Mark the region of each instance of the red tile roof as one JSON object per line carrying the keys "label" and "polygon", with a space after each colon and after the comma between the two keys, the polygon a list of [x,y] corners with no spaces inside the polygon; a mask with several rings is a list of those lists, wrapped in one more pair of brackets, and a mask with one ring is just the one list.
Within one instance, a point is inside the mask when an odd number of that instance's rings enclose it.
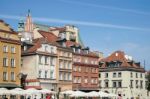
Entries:
{"label": "red tile roof", "polygon": [[66,42],[66,46],[69,47],[73,45],[79,46],[80,44],[77,43],[72,41],[67,40]]}
{"label": "red tile roof", "polygon": [[53,33],[40,30],[37,31],[43,36],[43,37],[47,39],[48,42],[53,42],[57,41],[58,37],[55,35]]}
{"label": "red tile roof", "polygon": [[100,62],[105,63],[101,65],[103,66],[100,67],[104,68],[107,67],[106,63],[108,62],[112,62],[117,61],[121,62],[121,67],[131,67],[138,68],[142,68],[142,67],[137,65],[133,60],[126,59],[125,54],[123,51],[116,51],[109,56],[100,60]]}
{"label": "red tile roof", "polygon": [[49,30],[51,31],[55,31],[58,30],[61,34],[61,32],[65,32],[66,28],[64,27],[56,27],[53,29],[50,28]]}
{"label": "red tile roof", "polygon": [[41,42],[45,39],[43,38],[37,38],[39,39],[35,39],[33,40],[34,46],[33,46],[26,51],[28,52],[34,52],[39,48],[41,47]]}

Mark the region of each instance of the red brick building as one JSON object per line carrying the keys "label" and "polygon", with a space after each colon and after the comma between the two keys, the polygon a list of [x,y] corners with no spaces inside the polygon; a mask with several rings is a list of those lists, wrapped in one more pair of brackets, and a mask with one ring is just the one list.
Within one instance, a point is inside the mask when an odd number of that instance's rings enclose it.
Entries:
{"label": "red brick building", "polygon": [[72,73],[73,77],[73,90],[77,90],[88,91],[96,90],[100,89],[98,87],[98,79],[99,73],[98,68],[99,70],[98,64],[98,60],[99,58],[97,54],[93,52],[90,52],[88,47],[86,48],[81,48],[81,46],[76,43],[70,41],[66,41],[67,45],[70,45],[73,50],[73,69]]}

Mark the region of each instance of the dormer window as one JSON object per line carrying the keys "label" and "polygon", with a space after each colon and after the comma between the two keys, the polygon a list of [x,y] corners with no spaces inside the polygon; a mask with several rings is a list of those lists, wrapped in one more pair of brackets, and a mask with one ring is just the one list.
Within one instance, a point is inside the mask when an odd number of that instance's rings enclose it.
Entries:
{"label": "dormer window", "polygon": [[78,53],[82,52],[81,51],[81,49],[78,49]]}
{"label": "dormer window", "polygon": [[48,49],[48,46],[45,46],[45,50],[47,53]]}
{"label": "dormer window", "polygon": [[62,46],[65,47],[66,47],[66,46],[65,42],[62,42]]}
{"label": "dormer window", "polygon": [[89,54],[89,50],[86,50],[86,54]]}
{"label": "dormer window", "polygon": [[65,33],[61,33],[60,32],[59,37],[63,39],[66,38],[66,34]]}
{"label": "dormer window", "polygon": [[73,52],[75,52],[75,48],[73,48]]}
{"label": "dormer window", "polygon": [[28,50],[27,49],[27,46],[24,46],[24,51]]}

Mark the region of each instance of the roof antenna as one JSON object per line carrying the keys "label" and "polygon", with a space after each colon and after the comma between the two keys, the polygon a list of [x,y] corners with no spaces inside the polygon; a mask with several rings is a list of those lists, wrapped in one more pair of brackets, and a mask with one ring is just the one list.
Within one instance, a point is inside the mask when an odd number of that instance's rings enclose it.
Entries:
{"label": "roof antenna", "polygon": [[144,61],[144,70],[145,68],[145,59]]}
{"label": "roof antenna", "polygon": [[30,9],[28,9],[28,16],[30,16]]}

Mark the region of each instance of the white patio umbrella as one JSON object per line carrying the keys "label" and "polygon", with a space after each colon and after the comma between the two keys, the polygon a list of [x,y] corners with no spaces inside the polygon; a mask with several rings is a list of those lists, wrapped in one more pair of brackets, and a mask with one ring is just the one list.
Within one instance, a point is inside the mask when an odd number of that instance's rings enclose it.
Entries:
{"label": "white patio umbrella", "polygon": [[9,95],[10,93],[10,91],[8,89],[4,88],[0,88],[0,95]]}
{"label": "white patio umbrella", "polygon": [[10,89],[10,93],[13,95],[25,95],[24,90],[20,88],[15,88],[11,90]]}
{"label": "white patio umbrella", "polygon": [[24,93],[28,95],[39,94],[40,93],[39,90],[38,90],[34,88],[30,88],[26,90],[24,90]]}
{"label": "white patio umbrella", "polygon": [[99,91],[98,93],[100,97],[109,97],[109,94],[102,91]]}
{"label": "white patio umbrella", "polygon": [[65,90],[67,91],[60,92],[60,94],[64,94],[69,95],[73,94],[75,91],[69,90]]}
{"label": "white patio umbrella", "polygon": [[99,97],[100,96],[98,92],[94,91],[90,92],[87,93],[87,97]]}
{"label": "white patio umbrella", "polygon": [[87,97],[87,93],[80,91],[75,91],[69,96],[74,97]]}
{"label": "white patio umbrella", "polygon": [[54,94],[56,92],[46,89],[41,89],[43,90],[38,90],[40,93],[45,94],[49,93]]}
{"label": "white patio umbrella", "polygon": [[109,97],[120,97],[118,95],[111,93],[109,93]]}

